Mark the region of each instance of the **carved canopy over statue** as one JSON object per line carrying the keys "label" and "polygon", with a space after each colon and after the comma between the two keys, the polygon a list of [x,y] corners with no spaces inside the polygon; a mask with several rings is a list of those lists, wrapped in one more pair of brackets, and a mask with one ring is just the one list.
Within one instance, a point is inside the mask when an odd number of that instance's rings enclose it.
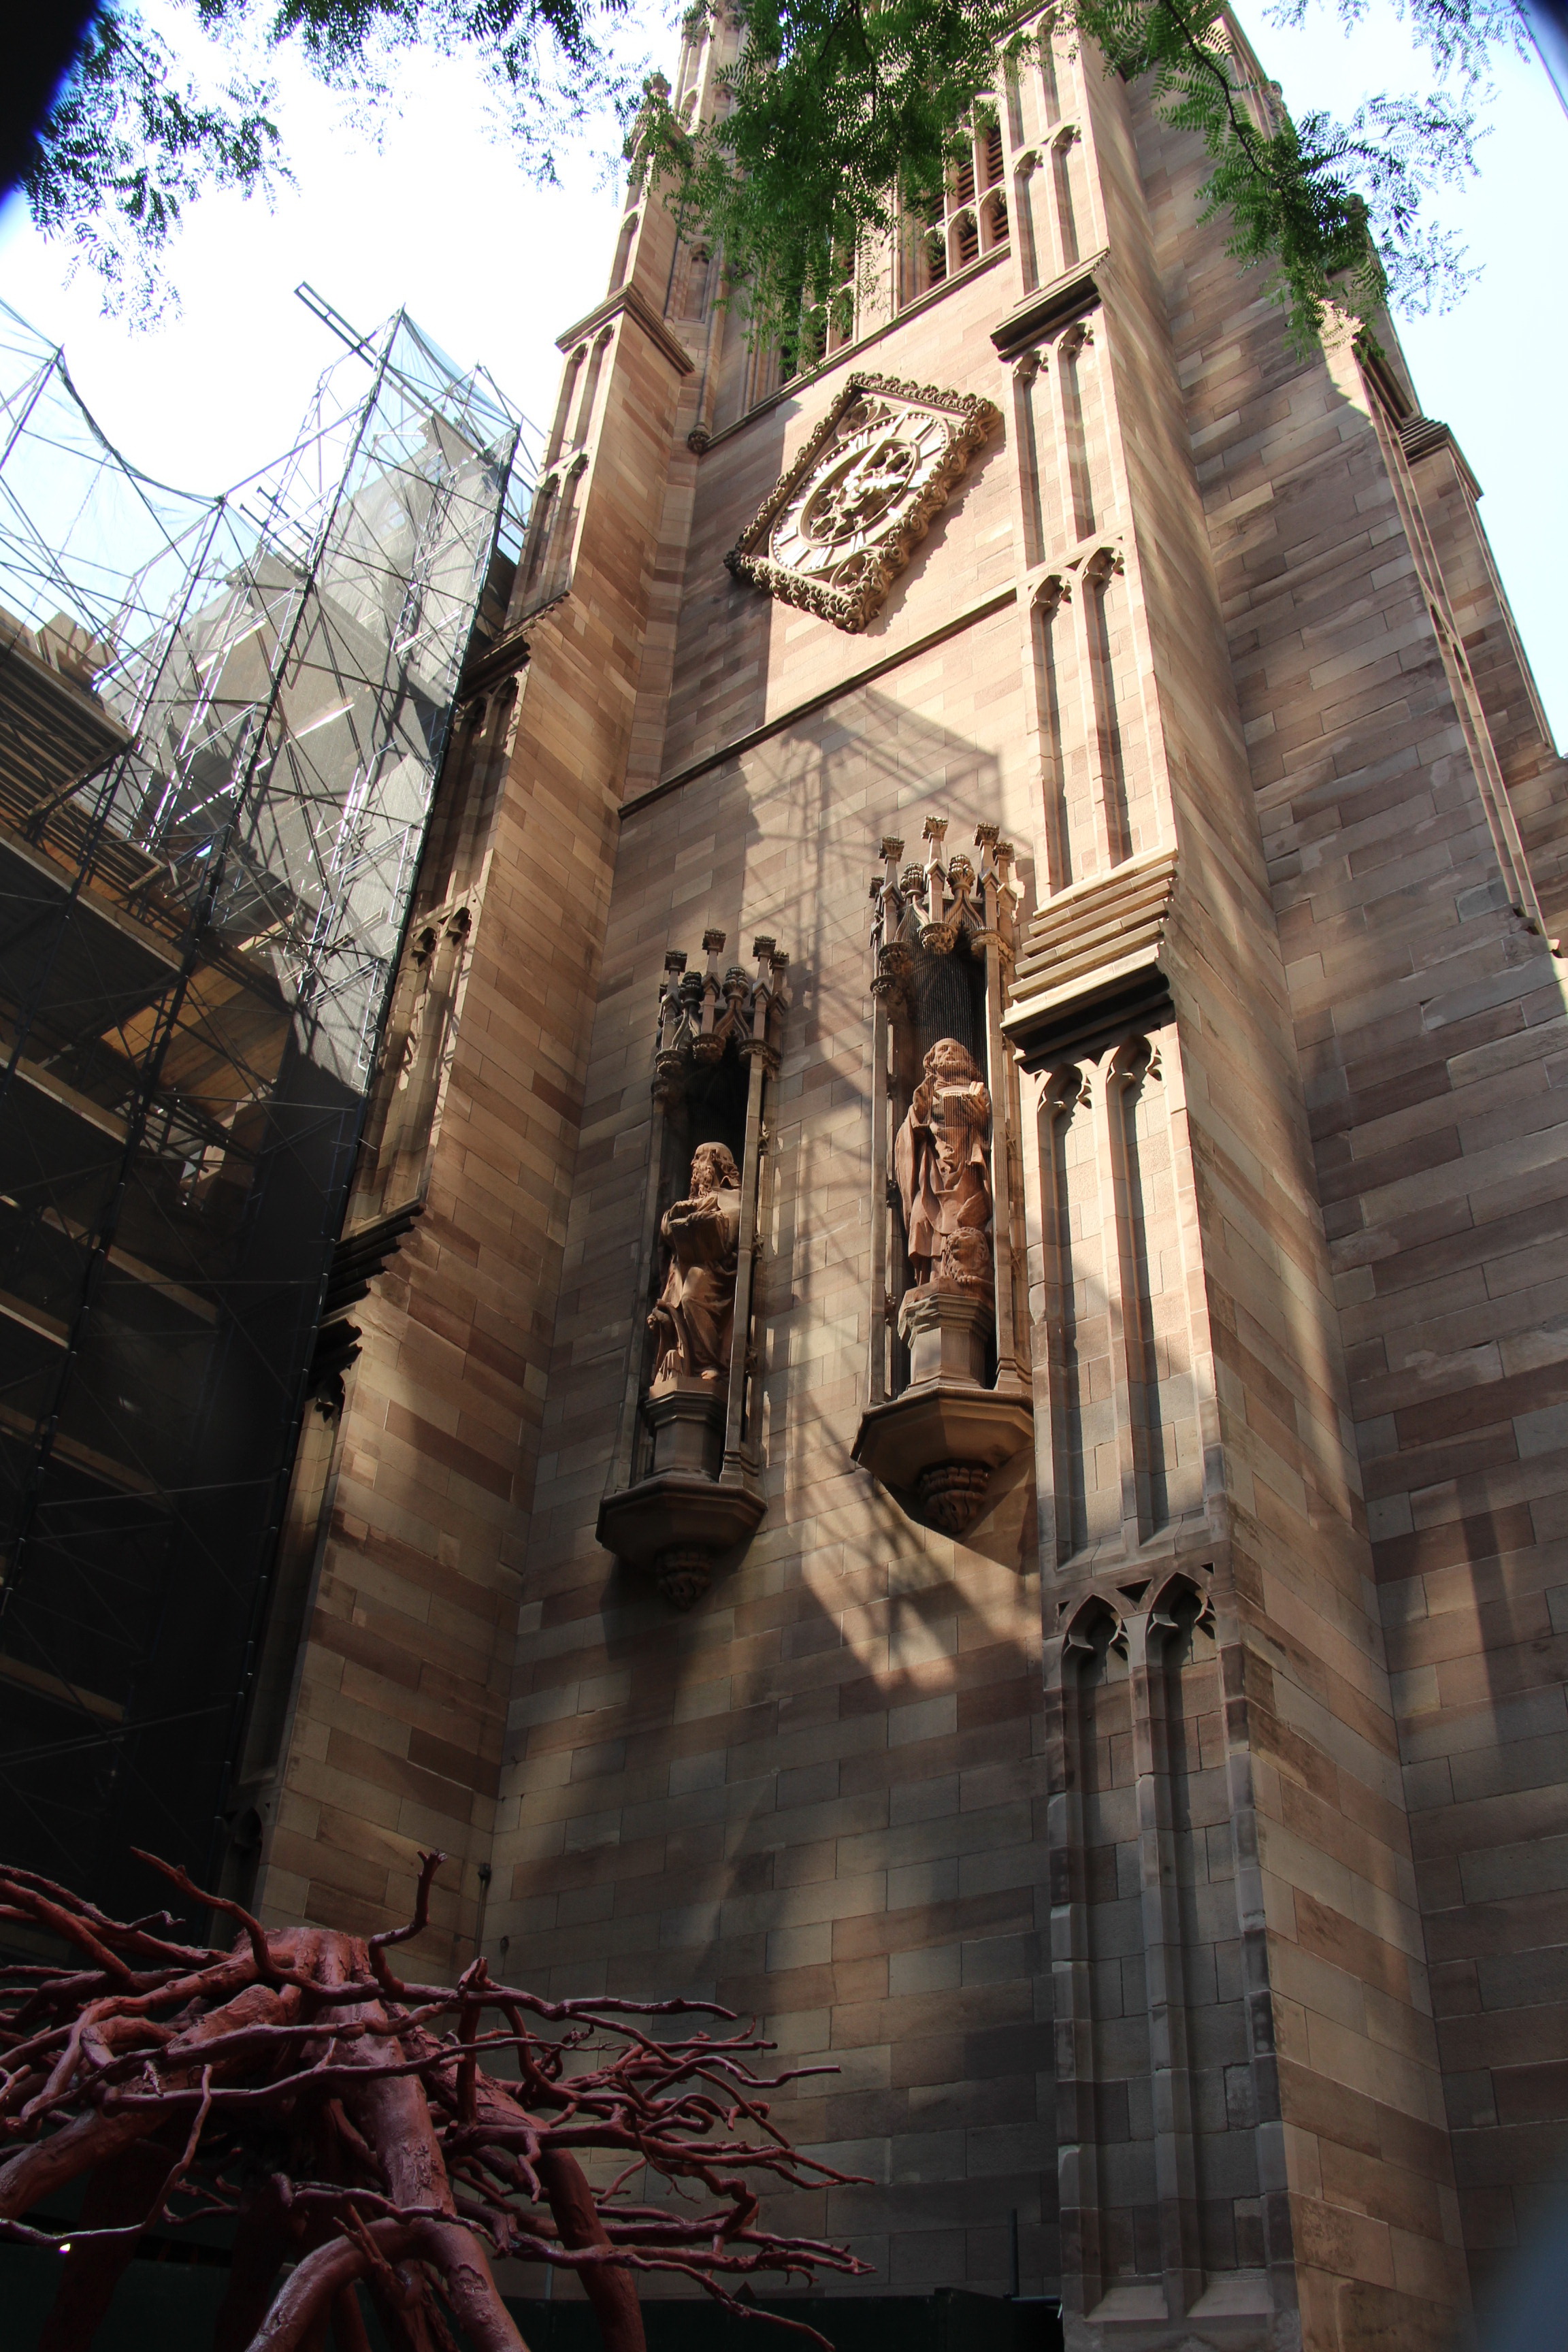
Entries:
{"label": "carved canopy over statue", "polygon": [[[1016,1088],[1000,1024],[1016,934],[1010,851],[993,824],[975,828],[978,864],[946,851],[947,818],[933,814],[924,818],[925,866],[901,869],[904,840],[890,834],[881,842],[885,873],[872,880],[872,1055],[869,1346],[866,1402],[851,1454],[915,1517],[950,1538],[963,1538],[991,1505],[994,1474],[1031,1444],[1033,1417],[1020,1339],[1027,1307],[1022,1279],[1022,1199]],[[967,1044],[948,1034],[929,1045],[936,1006],[946,1003],[984,1058],[983,1068]],[[896,1129],[891,1112],[919,1052],[922,1066]]]}
{"label": "carved canopy over statue", "polygon": [[704,1144],[692,1156],[689,1197],[674,1203],[662,1218],[660,1234],[671,1255],[662,1292],[647,1320],[658,1348],[654,1384],[678,1378],[695,1378],[718,1384],[727,1378],[731,1355],[741,1219],[741,1175],[731,1153],[721,1144]]}
{"label": "carved canopy over statue", "polygon": [[914,1283],[976,1291],[992,1289],[991,1256],[992,1194],[986,1151],[991,1115],[991,1100],[979,1068],[960,1041],[944,1037],[924,1055],[923,1076],[895,1139],[895,1172],[903,1206],[908,1253]]}
{"label": "carved canopy over statue", "polygon": [[[646,1317],[646,1340],[628,1351],[615,1456],[596,1523],[598,1540],[621,1561],[656,1575],[660,1593],[676,1608],[690,1608],[707,1591],[717,1564],[752,1536],[767,1512],[762,1476],[763,1347],[753,1339],[769,1087],[778,1076],[787,1000],[787,961],[770,934],[754,940],[755,974],[722,962],[725,932],[704,931],[705,973],[689,971],[684,952],[667,952],[654,1056],[653,1118],[637,1257],[638,1313]],[[686,1197],[664,1209],[671,1164],[682,1166],[692,1152]],[[716,1140],[694,1141],[721,1126],[741,1148],[740,1160]]]}

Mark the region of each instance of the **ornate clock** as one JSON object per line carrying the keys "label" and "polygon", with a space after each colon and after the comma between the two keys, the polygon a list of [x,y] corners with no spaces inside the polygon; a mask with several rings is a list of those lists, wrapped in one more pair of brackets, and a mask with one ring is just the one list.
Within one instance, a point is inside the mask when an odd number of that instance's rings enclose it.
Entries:
{"label": "ornate clock", "polygon": [[978,446],[998,421],[998,411],[984,399],[855,373],[725,561],[734,574],[852,633],[863,629]]}

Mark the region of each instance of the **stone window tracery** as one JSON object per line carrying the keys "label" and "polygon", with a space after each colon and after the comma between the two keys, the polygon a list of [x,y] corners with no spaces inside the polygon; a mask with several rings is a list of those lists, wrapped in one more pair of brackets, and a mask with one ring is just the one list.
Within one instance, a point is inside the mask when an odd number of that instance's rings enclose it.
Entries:
{"label": "stone window tracery", "polygon": [[554,514],[560,488],[559,479],[552,478],[541,484],[535,493],[516,602],[518,611],[524,610],[535,595],[544,573],[551,540],[553,535]]}

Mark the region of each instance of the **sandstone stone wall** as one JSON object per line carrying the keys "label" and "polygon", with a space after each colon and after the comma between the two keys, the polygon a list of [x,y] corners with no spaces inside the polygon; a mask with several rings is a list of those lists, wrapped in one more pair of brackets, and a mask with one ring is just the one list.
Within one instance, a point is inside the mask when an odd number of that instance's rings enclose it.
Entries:
{"label": "sandstone stone wall", "polygon": [[[1198,163],[1151,129],[1146,176],[1170,190],[1159,219],[1173,321],[1286,963],[1384,1624],[1422,1936],[1394,1938],[1398,1993],[1436,2010],[1445,2099],[1405,2140],[1406,2213],[1433,2239],[1448,2178],[1446,2126],[1477,2280],[1523,2235],[1530,2182],[1552,2172],[1562,2108],[1552,2067],[1564,2019],[1554,1829],[1563,1801],[1563,1668],[1553,1603],[1563,1435],[1554,1416],[1557,1305],[1552,1253],[1564,1219],[1563,1124],[1556,1086],[1563,973],[1500,866],[1497,822],[1464,725],[1467,690],[1481,706],[1543,894],[1561,858],[1560,773],[1480,530],[1470,482],[1450,439],[1400,417],[1399,373],[1361,369],[1342,345],[1321,368],[1293,362],[1274,317],[1188,230]],[[1398,2276],[1403,2250],[1389,2211],[1351,2184],[1380,2129],[1347,2082],[1343,2115],[1355,2129],[1334,2160],[1367,2247]],[[1326,1975],[1297,2020],[1297,2038],[1344,2009],[1344,1990]]]}
{"label": "sandstone stone wall", "polygon": [[[437,1844],[456,1858],[433,1903],[435,1959],[447,1968],[467,1962],[484,1910],[520,1592],[552,1349],[635,688],[683,357],[624,310],[610,319],[579,475],[570,544],[547,551],[542,587],[574,584],[519,635],[527,558],[508,625],[517,664],[460,709],[409,936],[433,910],[464,913],[461,977],[426,1150],[398,1156],[399,1181],[423,1200],[423,1215],[359,1316],[363,1331],[321,1504],[309,1628],[268,1829],[258,1894],[264,1916],[361,1927],[407,1916],[422,1848]],[[355,1203],[392,1211],[373,1157]],[[658,238],[650,235],[647,273],[657,275]]]}
{"label": "sandstone stone wall", "polygon": [[[563,338],[565,390],[510,625],[524,667],[495,679],[447,781],[420,907],[468,926],[416,1232],[374,1297],[323,1491],[316,1602],[265,1860],[270,1913],[376,1925],[406,1902],[419,1843],[440,1842],[465,1864],[439,1927],[448,1963],[473,1949],[552,1991],[700,1993],[764,2018],[791,2062],[834,2067],[787,2094],[793,2133],[869,2185],[801,2198],[789,2226],[848,2237],[887,2290],[1008,2285],[1014,2214],[1025,2292],[1059,2293],[1075,2346],[1443,2346],[1555,2157],[1564,2010],[1557,1932],[1563,1776],[1560,1346],[1562,966],[1549,948],[1563,784],[1456,450],[1416,408],[1392,339],[1379,360],[1337,329],[1310,360],[1200,212],[1201,153],[1121,81],[1064,47],[1017,59],[1001,97],[1011,241],[766,395],[705,262],[635,186],[611,294]],[[1053,948],[1018,993],[1035,1450],[1014,1460],[962,1541],[921,1526],[850,1460],[884,1301],[871,1296],[872,1041],[865,893],[883,835],[917,841],[925,817],[1001,826]],[[741,961],[760,932],[788,954],[792,1003],[767,1108],[757,1327],[764,1525],[688,1615],[595,1539],[637,1321],[660,975],[715,930]],[[855,634],[733,578],[722,560],[855,370],[993,402],[1000,418],[868,625]],[[1120,1024],[1027,1012],[1073,938],[1104,938],[1158,898],[1143,1008]],[[676,95],[710,105],[723,47],[697,33]],[[1237,35],[1259,119],[1272,101]]]}

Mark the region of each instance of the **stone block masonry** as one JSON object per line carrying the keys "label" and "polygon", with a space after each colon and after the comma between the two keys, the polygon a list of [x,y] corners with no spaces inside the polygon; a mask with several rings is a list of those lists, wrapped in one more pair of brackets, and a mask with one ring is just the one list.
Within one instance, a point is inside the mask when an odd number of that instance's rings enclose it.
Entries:
{"label": "stone block masonry", "polygon": [[[1564,783],[1452,436],[1421,413],[1390,326],[1303,358],[1198,201],[1203,155],[1092,55],[1049,43],[1017,52],[945,221],[942,270],[917,224],[877,255],[853,329],[784,384],[660,205],[634,187],[609,299],[563,338],[563,397],[508,625],[527,666],[488,688],[449,765],[421,905],[466,929],[429,1102],[399,1130],[426,1211],[372,1301],[322,1497],[316,1601],[265,1859],[268,1915],[376,1924],[405,1908],[421,1842],[462,1857],[439,1938],[553,1993],[699,1993],[763,2019],[791,2063],[833,2066],[787,2094],[789,2132],[870,2185],[798,2200],[778,2226],[847,2237],[889,2294],[1010,2285],[1014,2214],[1023,2290],[1058,2295],[1074,2348],[1440,2352],[1523,2232],[1568,2119],[1563,1859],[1568,1826],[1568,1386],[1563,963]],[[1023,933],[1005,1024],[1020,1154],[995,1180],[1026,1268],[1033,1446],[1006,1465],[962,1541],[934,1531],[850,1459],[897,1295],[867,1175],[892,1073],[875,1057],[866,894],[887,835],[917,848],[928,819],[1012,844]],[[637,1265],[658,1171],[650,1085],[665,959],[713,933],[787,951],[791,1001],[766,1108],[751,1417],[766,1517],[684,1614],[595,1538],[646,1308]],[[857,373],[998,412],[862,629],[733,574],[723,561]],[[897,523],[899,457],[850,444],[769,560],[850,564]],[[676,99],[710,107],[731,34],[692,31]],[[1268,82],[1232,26],[1245,101],[1268,119]]]}

